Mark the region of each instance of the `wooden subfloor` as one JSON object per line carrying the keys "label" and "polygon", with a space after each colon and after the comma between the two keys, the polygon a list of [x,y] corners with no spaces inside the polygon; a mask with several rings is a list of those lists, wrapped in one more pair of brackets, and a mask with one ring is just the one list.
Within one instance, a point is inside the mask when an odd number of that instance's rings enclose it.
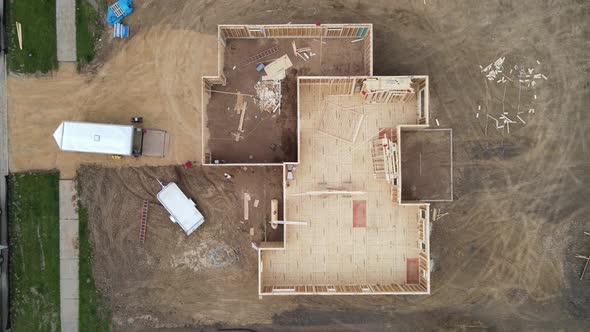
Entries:
{"label": "wooden subfloor", "polygon": [[[286,191],[286,219],[308,221],[309,226],[288,225],[286,233],[286,250],[262,251],[262,285],[338,285],[372,283],[406,283],[407,259],[418,258],[420,250],[418,246],[419,207],[415,206],[400,206],[392,201],[388,183],[373,178],[369,140],[378,134],[379,128],[416,123],[416,101],[412,100],[402,104],[374,104],[362,106],[362,96],[329,96],[322,94],[322,85],[301,85],[300,90],[301,162],[294,171],[295,180],[290,181]],[[356,142],[352,144],[317,132],[326,102],[349,107],[364,115]],[[353,227],[353,200],[366,200],[366,227]],[[312,191],[323,191],[331,189],[367,192],[361,195],[292,196],[296,194]]]}

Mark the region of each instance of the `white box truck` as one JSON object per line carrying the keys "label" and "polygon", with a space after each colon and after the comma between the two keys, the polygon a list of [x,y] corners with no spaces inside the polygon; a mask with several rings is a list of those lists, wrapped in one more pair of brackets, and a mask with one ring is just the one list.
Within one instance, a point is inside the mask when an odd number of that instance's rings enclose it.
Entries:
{"label": "white box truck", "polygon": [[157,194],[157,198],[167,211],[169,214],[172,221],[180,226],[187,235],[189,235],[201,225],[204,223],[204,217],[198,210],[195,203],[185,195],[175,183],[172,182],[162,187],[161,191]]}
{"label": "white box truck", "polygon": [[53,136],[60,149],[64,151],[96,153],[126,156],[145,156],[164,157],[166,153],[168,142],[168,135],[165,131],[150,129],[146,129],[129,125],[107,124],[71,121],[64,121],[59,126],[54,133]]}

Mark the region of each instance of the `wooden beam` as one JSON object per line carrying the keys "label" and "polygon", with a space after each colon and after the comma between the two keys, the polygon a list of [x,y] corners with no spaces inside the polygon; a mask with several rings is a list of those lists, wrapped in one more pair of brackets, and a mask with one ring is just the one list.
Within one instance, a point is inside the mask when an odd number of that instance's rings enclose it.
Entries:
{"label": "wooden beam", "polygon": [[243,132],[243,124],[246,111],[246,110],[245,106],[242,110],[240,117],[239,125],[238,128],[238,132]]}
{"label": "wooden beam", "polygon": [[336,195],[362,195],[367,193],[363,191],[339,191],[333,190],[335,191],[310,191],[296,194],[292,194],[288,196],[303,196],[308,195],[312,196],[317,195],[331,195],[329,194]]}
{"label": "wooden beam", "polygon": [[235,93],[231,92],[220,91],[216,90],[205,89],[205,91],[216,93],[224,94],[239,95],[245,96],[254,97],[254,95],[241,93],[239,92]]}
{"label": "wooden beam", "polygon": [[249,202],[251,199],[250,195],[248,193],[244,193],[244,220],[248,220],[249,218]]}

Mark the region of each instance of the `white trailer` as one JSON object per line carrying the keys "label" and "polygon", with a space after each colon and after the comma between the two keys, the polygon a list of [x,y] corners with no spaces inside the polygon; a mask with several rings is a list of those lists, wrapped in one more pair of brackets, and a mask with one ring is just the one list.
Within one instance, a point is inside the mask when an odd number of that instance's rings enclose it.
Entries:
{"label": "white trailer", "polygon": [[204,223],[204,217],[197,209],[195,203],[184,194],[176,184],[171,182],[161,188],[163,189],[157,194],[157,198],[167,211],[169,214],[172,221],[180,226],[187,235],[189,235],[201,225]]}
{"label": "white trailer", "polygon": [[60,149],[64,151],[108,154],[126,156],[139,156],[141,155],[163,157],[166,153],[168,141],[168,135],[165,131],[141,128],[130,125],[104,124],[87,122],[67,121],[63,121],[59,126],[54,133],[53,136]]}

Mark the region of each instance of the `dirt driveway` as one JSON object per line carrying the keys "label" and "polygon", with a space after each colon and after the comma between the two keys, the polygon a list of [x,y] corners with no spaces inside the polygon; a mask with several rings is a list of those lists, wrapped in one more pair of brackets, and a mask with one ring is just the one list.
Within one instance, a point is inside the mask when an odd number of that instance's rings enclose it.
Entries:
{"label": "dirt driveway", "polygon": [[[431,122],[453,128],[454,174],[454,203],[436,206],[451,214],[436,222],[431,237],[433,262],[432,295],[416,297],[285,297],[257,300],[253,268],[234,264],[213,278],[197,280],[206,286],[187,289],[190,297],[176,297],[183,290],[158,281],[147,285],[142,276],[130,275],[128,280],[114,277],[103,284],[117,314],[114,323],[117,330],[137,330],[148,327],[183,327],[203,324],[240,325],[287,330],[456,330],[479,329],[518,330],[590,330],[590,288],[587,280],[578,280],[583,264],[574,254],[590,255],[590,242],[581,231],[589,231],[590,171],[588,141],[590,95],[588,77],[590,2],[492,1],[479,2],[419,1],[399,3],[383,0],[367,3],[348,1],[248,2],[222,1],[208,2],[171,0],[163,1],[137,1],[137,11],[128,19],[136,33],[125,45],[116,45],[100,59],[105,63],[94,76],[70,78],[9,79],[12,170],[60,167],[70,176],[80,161],[100,162],[105,165],[124,165],[96,157],[64,158],[52,144],[50,134],[63,118],[122,121],[141,108],[147,120],[179,137],[169,158],[152,163],[177,163],[199,156],[199,112],[198,77],[212,66],[215,26],[222,23],[374,22],[375,73],[386,75],[405,74],[429,74]],[[526,93],[487,79],[481,69],[505,55],[507,71],[521,65],[542,73],[548,77]],[[487,114],[497,119],[505,110],[509,116],[520,115],[527,124],[512,125],[510,132],[499,130]],[[119,223],[135,216],[136,208],[132,205],[122,210],[94,216],[91,222],[101,223],[106,215]],[[103,237],[101,246],[117,248],[125,236]],[[144,188],[123,189],[123,181],[115,182],[117,191],[138,195],[147,193]],[[133,282],[146,287],[133,292],[111,293],[109,289],[122,289]],[[94,196],[91,203],[98,206],[114,198],[107,194]],[[195,276],[191,272],[183,275],[173,272],[176,286]],[[110,176],[106,170],[89,181],[97,187]],[[96,271],[111,271],[113,262],[97,261]],[[165,306],[152,306],[159,301],[156,293],[168,296]],[[225,210],[236,209],[236,201],[220,202]],[[223,212],[209,222],[223,225]],[[224,286],[214,278],[226,278]],[[139,266],[140,261],[126,260]]]}
{"label": "dirt driveway", "polygon": [[[10,146],[10,171],[34,169],[60,169],[62,178],[72,178],[81,163],[96,163],[111,166],[128,166],[181,164],[188,160],[197,161],[201,160],[200,103],[201,94],[199,88],[201,76],[215,72],[216,64],[215,36],[191,31],[181,31],[165,26],[157,26],[135,36],[124,45],[118,45],[117,53],[94,74],[78,75],[73,67],[61,69],[51,77],[31,78],[9,76],[8,81],[8,95]],[[100,155],[64,152],[60,151],[53,139],[52,134],[61,121],[72,120],[109,123],[130,124],[130,116],[144,116],[144,127],[167,130],[170,135],[169,153],[166,158],[154,158],[144,157],[137,159],[130,157],[115,161],[108,155]]]}

